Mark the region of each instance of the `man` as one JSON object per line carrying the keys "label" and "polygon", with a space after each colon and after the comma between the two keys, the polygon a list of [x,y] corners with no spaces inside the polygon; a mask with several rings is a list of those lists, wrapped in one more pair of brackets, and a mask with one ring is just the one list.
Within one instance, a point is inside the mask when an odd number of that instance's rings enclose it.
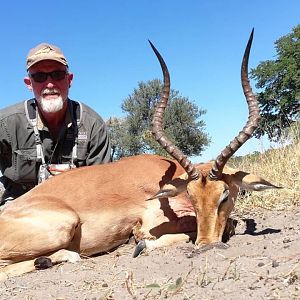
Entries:
{"label": "man", "polygon": [[1,181],[5,189],[0,202],[4,204],[7,200],[12,200],[28,191],[37,184],[44,181],[50,176],[75,167],[105,163],[110,162],[110,143],[105,123],[99,115],[86,105],[68,98],[69,89],[72,83],[73,74],[69,72],[68,63],[62,51],[54,45],[43,43],[30,50],[26,60],[28,75],[23,79],[29,90],[33,92],[34,98],[0,110],[0,169],[2,173]]}

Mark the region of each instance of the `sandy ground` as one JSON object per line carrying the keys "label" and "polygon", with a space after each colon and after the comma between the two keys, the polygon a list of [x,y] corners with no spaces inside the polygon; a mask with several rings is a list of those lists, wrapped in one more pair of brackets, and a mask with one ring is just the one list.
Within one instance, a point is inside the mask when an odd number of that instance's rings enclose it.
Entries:
{"label": "sandy ground", "polygon": [[252,209],[240,216],[236,214],[232,217],[237,221],[236,234],[229,240],[229,249],[211,249],[207,251],[196,250],[192,244],[178,244],[168,248],[156,250],[133,259],[132,255],[135,245],[131,243],[127,244],[108,254],[83,260],[77,264],[64,263],[45,270],[23,275],[0,283],[0,299],[88,299],[92,300],[105,299],[223,299],[300,299],[300,207],[295,207],[281,211],[272,211],[260,209]]}

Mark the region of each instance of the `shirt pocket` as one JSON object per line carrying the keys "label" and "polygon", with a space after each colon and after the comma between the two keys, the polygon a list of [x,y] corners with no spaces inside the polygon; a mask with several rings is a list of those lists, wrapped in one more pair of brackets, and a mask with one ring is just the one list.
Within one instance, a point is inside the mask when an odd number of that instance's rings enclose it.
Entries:
{"label": "shirt pocket", "polygon": [[34,149],[18,149],[13,152],[14,179],[13,180],[18,183],[35,183],[37,179],[37,163],[36,148],[32,148]]}

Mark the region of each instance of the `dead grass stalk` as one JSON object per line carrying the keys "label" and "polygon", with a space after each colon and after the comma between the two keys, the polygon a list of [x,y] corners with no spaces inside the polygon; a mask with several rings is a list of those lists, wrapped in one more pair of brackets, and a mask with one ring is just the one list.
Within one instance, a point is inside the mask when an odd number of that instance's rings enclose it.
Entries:
{"label": "dead grass stalk", "polygon": [[284,209],[289,208],[295,205],[300,205],[300,132],[298,126],[286,137],[281,141],[276,148],[270,149],[262,153],[255,153],[245,156],[241,159],[234,159],[230,162],[233,167],[257,174],[276,185],[284,188],[282,189],[274,189],[261,192],[254,192],[241,199],[237,204],[237,209],[242,209],[245,207],[261,207],[269,209]]}

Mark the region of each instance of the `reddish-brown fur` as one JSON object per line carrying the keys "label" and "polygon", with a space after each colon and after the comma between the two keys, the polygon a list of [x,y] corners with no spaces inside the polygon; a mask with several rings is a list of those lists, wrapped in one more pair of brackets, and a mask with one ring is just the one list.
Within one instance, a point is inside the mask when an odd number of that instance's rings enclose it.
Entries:
{"label": "reddish-brown fur", "polygon": [[[55,176],[9,204],[0,215],[0,258],[4,264],[13,264],[3,268],[0,274],[11,276],[33,270],[33,259],[43,255],[50,255],[57,260],[78,260],[74,254],[90,255],[108,251],[126,242],[133,233],[137,240],[146,239],[150,249],[170,244],[179,239],[188,239],[190,235],[179,235],[183,233],[197,232],[196,245],[208,244],[221,241],[222,236],[227,219],[233,207],[238,190],[238,185],[242,186],[241,178],[254,177],[249,181],[261,182],[259,178],[253,175],[241,175],[233,170],[227,170],[226,181],[210,181],[204,176],[197,180],[188,181],[186,174],[178,162],[154,155],[142,155],[128,158],[109,164],[79,168],[60,175]],[[225,188],[230,190],[229,199],[220,206],[218,202]],[[196,166],[205,174],[211,167],[211,163]],[[159,189],[164,195],[159,199],[147,200],[156,194]]]}

